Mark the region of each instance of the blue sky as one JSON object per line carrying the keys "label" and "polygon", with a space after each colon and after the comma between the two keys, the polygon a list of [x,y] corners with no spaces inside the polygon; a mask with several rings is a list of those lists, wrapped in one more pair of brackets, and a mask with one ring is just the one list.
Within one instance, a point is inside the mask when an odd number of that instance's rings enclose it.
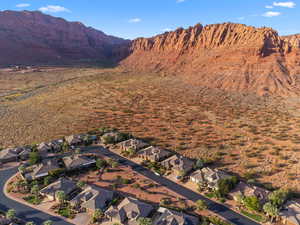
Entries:
{"label": "blue sky", "polygon": [[87,25],[103,31],[108,34],[131,39],[138,37],[149,37],[163,32],[170,29],[172,30],[178,27],[186,27],[198,23],[207,24],[229,22],[236,22],[259,27],[264,26],[275,28],[282,35],[300,33],[300,0],[291,1],[277,0],[279,1],[263,0],[1,0],[0,10],[40,10],[51,15],[64,18],[71,21],[79,21]]}

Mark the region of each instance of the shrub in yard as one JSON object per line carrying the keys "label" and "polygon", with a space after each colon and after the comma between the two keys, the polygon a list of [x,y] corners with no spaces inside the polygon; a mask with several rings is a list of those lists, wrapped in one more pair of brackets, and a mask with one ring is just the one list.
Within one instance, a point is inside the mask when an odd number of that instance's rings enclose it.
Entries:
{"label": "shrub in yard", "polygon": [[261,210],[261,206],[259,200],[256,196],[247,196],[249,197],[244,197],[242,200],[242,202],[245,206],[247,209],[258,212],[259,211]]}

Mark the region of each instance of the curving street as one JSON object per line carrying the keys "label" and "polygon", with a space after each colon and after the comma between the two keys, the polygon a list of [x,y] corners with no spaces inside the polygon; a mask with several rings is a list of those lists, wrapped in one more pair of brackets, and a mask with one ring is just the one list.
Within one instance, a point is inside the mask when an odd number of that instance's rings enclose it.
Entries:
{"label": "curving street", "polygon": [[13,200],[12,200],[5,196],[4,191],[4,186],[7,180],[14,175],[18,171],[17,167],[14,168],[0,171],[0,189],[1,187],[0,196],[0,210],[5,211],[6,211],[11,208],[16,210],[17,216],[21,219],[28,221],[32,221],[40,225],[45,221],[47,220],[51,220],[53,221],[55,225],[73,225],[57,217],[52,216],[43,212],[22,204]]}

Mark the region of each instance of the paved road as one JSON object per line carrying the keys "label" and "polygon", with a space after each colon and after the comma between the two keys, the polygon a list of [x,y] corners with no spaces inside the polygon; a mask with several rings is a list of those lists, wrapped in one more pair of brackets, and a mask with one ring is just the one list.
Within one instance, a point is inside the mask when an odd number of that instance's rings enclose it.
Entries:
{"label": "paved road", "polygon": [[37,210],[26,205],[21,204],[6,197],[3,192],[4,186],[7,180],[11,177],[17,172],[17,168],[11,168],[13,169],[4,170],[0,171],[0,189],[1,187],[0,196],[0,210],[5,211],[12,208],[16,210],[17,214],[17,217],[26,221],[32,221],[36,223],[38,225],[42,225],[43,222],[47,220],[52,220],[54,223],[54,225],[73,225],[57,217],[55,217]]}
{"label": "paved road", "polygon": [[193,191],[164,177],[158,176],[149,170],[140,165],[129,160],[117,154],[112,152],[107,149],[100,147],[90,146],[92,147],[86,147],[85,149],[90,152],[97,151],[101,151],[101,154],[114,159],[120,161],[124,164],[130,166],[137,172],[160,184],[177,193],[178,193],[186,198],[195,202],[200,199],[206,201],[208,205],[210,210],[219,215],[225,218],[233,224],[238,225],[257,225],[259,224],[239,214],[225,206],[209,199],[200,194]]}

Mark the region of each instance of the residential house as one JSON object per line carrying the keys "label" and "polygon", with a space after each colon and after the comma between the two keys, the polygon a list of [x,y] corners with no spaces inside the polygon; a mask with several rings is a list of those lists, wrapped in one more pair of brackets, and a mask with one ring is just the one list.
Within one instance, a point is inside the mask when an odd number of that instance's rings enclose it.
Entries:
{"label": "residential house", "polygon": [[203,184],[208,186],[209,188],[216,189],[219,181],[226,178],[228,178],[232,177],[223,171],[216,169],[212,169],[208,167],[206,167],[199,170],[198,170],[191,174],[190,179],[193,183],[194,182],[198,184]]}
{"label": "residential house", "polygon": [[63,161],[65,165],[68,170],[80,169],[83,168],[88,167],[96,163],[97,162],[93,159],[82,155],[75,155],[73,156],[68,156],[63,158]]}
{"label": "residential house", "polygon": [[124,141],[120,143],[120,144],[122,151],[129,151],[127,150],[132,149],[136,151],[137,151],[148,146],[148,144],[140,140],[136,139],[131,139]]}
{"label": "residential house", "polygon": [[27,180],[33,180],[41,178],[49,175],[50,172],[53,171],[60,169],[57,160],[53,159],[51,160],[44,160],[42,163],[26,168],[26,170],[24,174],[22,174],[23,178]]}
{"label": "residential house", "polygon": [[20,148],[21,152],[20,150],[19,157],[19,159],[23,160],[27,160],[29,157],[31,150],[31,148],[25,147],[24,148]]}
{"label": "residential house", "polygon": [[129,225],[138,225],[138,219],[140,218],[144,218],[149,216],[153,210],[153,206],[149,204],[140,201],[134,198],[128,197],[127,196],[116,208],[115,206],[111,206],[105,213],[105,214],[112,223],[120,223],[122,224],[126,222]]}
{"label": "residential house", "polygon": [[177,175],[181,176],[183,172],[185,174],[189,172],[193,169],[194,163],[193,161],[189,159],[179,155],[175,155],[171,157],[161,162],[161,163],[166,169],[171,170],[171,169],[174,170]]}
{"label": "residential house", "polygon": [[281,217],[283,223],[289,225],[300,225],[300,203],[296,201],[290,201],[286,203],[283,209],[280,213],[280,217]]}
{"label": "residential house", "polygon": [[70,202],[72,206],[77,207],[81,207],[92,213],[97,209],[101,209],[103,211],[107,208],[113,199],[114,195],[114,192],[97,186],[89,186],[86,188],[73,199]]}
{"label": "residential house", "polygon": [[52,151],[57,152],[61,151],[62,150],[63,140],[61,139],[57,139],[59,140],[54,140],[48,143],[48,145],[51,149]]}
{"label": "residential house", "polygon": [[165,208],[160,207],[158,210],[159,215],[155,217],[154,222],[153,220],[153,225],[197,225],[199,224],[199,220],[196,216],[192,216],[181,212],[179,212]]}
{"label": "residential house", "polygon": [[65,138],[66,141],[69,145],[74,146],[83,144],[84,140],[83,141],[83,136],[81,135],[71,135],[66,137]]}
{"label": "residential house", "polygon": [[38,152],[42,155],[44,155],[48,154],[48,152],[52,150],[51,145],[50,147],[47,143],[43,142],[41,143],[37,146],[37,148]]}
{"label": "residential house", "polygon": [[154,162],[158,162],[163,160],[171,156],[173,154],[169,151],[165,150],[158,147],[156,147],[150,146],[150,147],[143,149],[138,152],[138,156],[143,159],[146,160],[152,161]]}
{"label": "residential house", "polygon": [[248,184],[244,182],[239,182],[239,183],[229,194],[234,200],[238,200],[239,196],[244,196],[248,197],[251,196],[256,196],[260,201],[263,205],[268,199],[269,191],[263,188],[258,187],[253,185]]}
{"label": "residential house", "polygon": [[39,191],[42,196],[48,197],[46,198],[50,201],[55,201],[56,199],[56,195],[58,191],[63,191],[67,198],[69,198],[74,192],[78,190],[76,183],[71,180],[65,178],[61,178]]}
{"label": "residential house", "polygon": [[18,157],[19,152],[12,148],[7,148],[9,149],[4,149],[0,151],[0,163],[4,163],[13,162],[19,161],[18,160],[19,155]]}

